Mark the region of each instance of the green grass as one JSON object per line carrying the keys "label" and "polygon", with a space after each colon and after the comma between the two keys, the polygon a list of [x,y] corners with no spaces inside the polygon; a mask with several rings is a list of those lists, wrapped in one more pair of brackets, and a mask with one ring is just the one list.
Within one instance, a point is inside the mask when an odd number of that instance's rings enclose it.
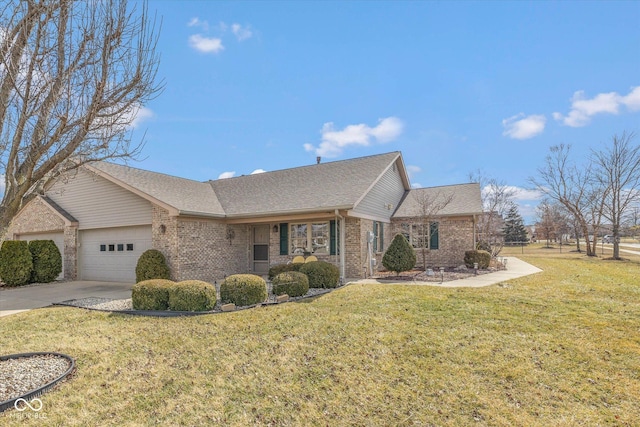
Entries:
{"label": "green grass", "polygon": [[[423,286],[383,285],[352,285],[307,302],[294,303],[225,314],[183,318],[151,318],[106,314],[70,308],[48,308],[1,318],[2,354],[32,351],[60,351],[77,359],[78,371],[73,378],[42,397],[47,425],[374,425],[510,426],[515,425],[636,425],[640,416],[640,261],[605,261],[568,253],[551,255],[533,250],[521,259],[545,269],[543,273],[481,289],[452,289]],[[0,415],[0,424],[42,425],[42,419],[21,418],[12,410]]]}

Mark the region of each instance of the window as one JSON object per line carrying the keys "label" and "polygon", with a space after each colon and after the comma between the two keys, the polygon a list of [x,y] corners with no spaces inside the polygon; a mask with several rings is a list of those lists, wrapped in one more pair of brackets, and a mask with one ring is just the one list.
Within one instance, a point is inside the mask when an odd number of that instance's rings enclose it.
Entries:
{"label": "window", "polygon": [[124,251],[124,244],[118,244],[117,246],[117,250],[120,251]]}
{"label": "window", "polygon": [[105,252],[106,250],[106,246],[105,244],[101,244],[100,246],[100,250],[101,252]]}
{"label": "window", "polygon": [[331,239],[330,232],[330,223],[328,222],[308,223],[300,223],[290,224],[289,233],[289,254],[294,255],[301,255],[305,253],[309,253],[317,255],[328,255],[330,252],[330,243]]}
{"label": "window", "polygon": [[113,244],[109,244],[108,247],[110,252],[115,251],[115,245]]}
{"label": "window", "polygon": [[432,250],[439,249],[439,222],[431,222],[428,226],[421,224],[409,224],[405,223],[401,224],[401,232],[413,247],[417,249],[423,248],[427,248]]}
{"label": "window", "polygon": [[134,249],[134,245],[131,243],[130,243],[126,245],[126,250],[129,251],[133,251]]}

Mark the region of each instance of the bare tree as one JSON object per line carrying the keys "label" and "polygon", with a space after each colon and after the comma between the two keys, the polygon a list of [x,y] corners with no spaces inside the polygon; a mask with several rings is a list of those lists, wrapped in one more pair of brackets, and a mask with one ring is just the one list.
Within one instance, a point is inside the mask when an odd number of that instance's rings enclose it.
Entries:
{"label": "bare tree", "polygon": [[433,225],[438,216],[454,199],[454,194],[441,191],[432,192],[431,189],[414,189],[411,193],[417,208],[417,216],[415,217],[413,225],[417,226],[418,244],[422,254],[423,267],[426,271],[427,263],[427,256],[431,248],[430,242],[432,235],[435,231]]}
{"label": "bare tree", "polygon": [[634,203],[640,200],[640,145],[633,145],[634,133],[623,132],[620,136],[616,135],[612,137],[611,144],[597,151],[591,151],[596,170],[595,175],[599,183],[604,190],[602,200],[602,214],[611,222],[613,238],[613,259],[619,259],[619,240],[621,228],[625,212],[633,207]]}
{"label": "bare tree", "polygon": [[493,257],[498,255],[504,244],[502,236],[503,218],[513,203],[515,192],[513,188],[494,178],[487,177],[481,170],[469,174],[469,178],[470,182],[477,182],[480,184],[483,209],[483,214],[478,221],[478,245],[488,248]]}
{"label": "bare tree", "polygon": [[557,235],[557,231],[556,230],[557,226],[555,218],[554,206],[547,200],[543,200],[536,208],[538,220],[535,226],[536,228],[536,235],[539,240],[546,239],[546,247],[550,247],[550,241],[556,239]]}
{"label": "bare tree", "polygon": [[570,146],[561,144],[550,148],[550,152],[547,156],[545,166],[538,169],[538,176],[528,179],[535,186],[537,190],[543,193],[550,199],[563,205],[566,209],[580,225],[582,233],[585,237],[586,252],[587,256],[596,256],[595,249],[595,242],[591,243],[589,239],[589,227],[593,225],[597,216],[591,215],[593,203],[596,198],[597,191],[594,189],[591,164],[580,167],[569,160]]}
{"label": "bare tree", "polygon": [[139,14],[136,5],[129,9],[126,0],[8,0],[0,8],[0,173],[4,175],[5,188],[0,207],[0,235],[4,235],[11,220],[25,201],[53,178],[87,162],[116,158],[129,159],[139,153],[142,143],[132,144],[130,128],[143,104],[156,96],[163,86],[155,81],[160,57],[155,51],[158,36],[156,23],[148,17],[146,3]]}

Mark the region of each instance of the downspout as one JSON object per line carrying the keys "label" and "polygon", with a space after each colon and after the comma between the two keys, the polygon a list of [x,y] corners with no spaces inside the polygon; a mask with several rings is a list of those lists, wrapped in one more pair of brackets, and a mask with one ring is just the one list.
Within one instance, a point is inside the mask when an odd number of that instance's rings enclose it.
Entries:
{"label": "downspout", "polygon": [[341,280],[342,284],[346,280],[345,275],[345,253],[344,249],[345,245],[345,222],[344,217],[341,216],[338,209],[335,210],[335,215],[337,219],[336,223],[337,225],[339,220],[339,264]]}
{"label": "downspout", "polygon": [[473,214],[473,249],[475,250],[477,247],[476,234],[477,234],[476,215],[477,214]]}

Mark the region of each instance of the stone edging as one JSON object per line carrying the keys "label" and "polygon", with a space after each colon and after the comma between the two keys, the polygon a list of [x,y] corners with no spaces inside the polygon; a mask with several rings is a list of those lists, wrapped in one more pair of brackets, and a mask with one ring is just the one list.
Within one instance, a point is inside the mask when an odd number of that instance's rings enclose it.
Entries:
{"label": "stone edging", "polygon": [[52,388],[75,370],[75,362],[73,358],[65,354],[53,352],[33,352],[29,353],[23,353],[0,356],[0,361],[12,359],[26,358],[34,356],[43,356],[52,355],[66,359],[69,363],[69,368],[63,374],[46,384],[36,389],[25,394],[0,403],[0,413],[12,407],[14,407],[15,403],[18,399],[29,400],[39,396]]}

